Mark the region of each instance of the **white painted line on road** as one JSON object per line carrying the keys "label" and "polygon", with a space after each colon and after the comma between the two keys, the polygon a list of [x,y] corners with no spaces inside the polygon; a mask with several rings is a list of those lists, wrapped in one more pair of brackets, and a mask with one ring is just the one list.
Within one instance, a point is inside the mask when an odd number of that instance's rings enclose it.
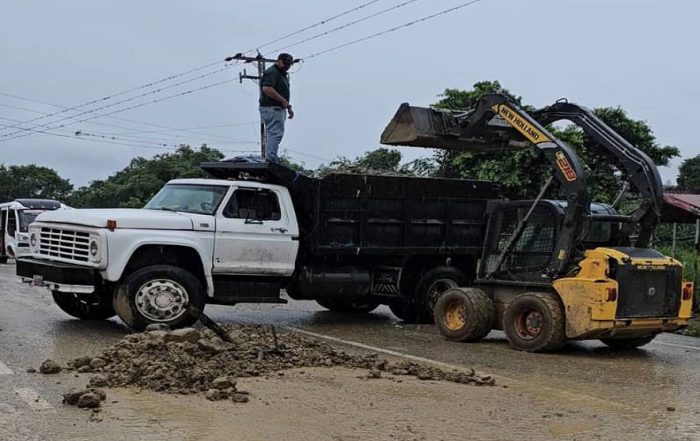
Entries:
{"label": "white painted line on road", "polygon": [[361,343],[342,339],[297,328],[290,328],[292,327],[286,329],[296,332],[331,341],[381,353],[407,359],[418,362],[430,364],[449,369],[456,369],[461,371],[466,370],[464,366],[455,365],[426,358],[403,353]]}
{"label": "white painted line on road", "polygon": [[1,361],[0,362],[0,375],[12,375],[14,372]]}
{"label": "white painted line on road", "polygon": [[649,344],[655,344],[676,347],[688,349],[699,350],[700,352],[700,347],[698,347],[690,346],[663,342],[653,341]]}
{"label": "white painted line on road", "polygon": [[24,400],[32,409],[37,410],[46,410],[53,409],[53,406],[40,396],[34,389],[28,388],[21,388],[15,390],[18,396]]}

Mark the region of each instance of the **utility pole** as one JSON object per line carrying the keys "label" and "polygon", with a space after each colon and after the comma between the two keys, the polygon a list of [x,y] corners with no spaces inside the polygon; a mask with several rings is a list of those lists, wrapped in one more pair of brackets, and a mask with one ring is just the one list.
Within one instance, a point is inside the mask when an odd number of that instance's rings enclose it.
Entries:
{"label": "utility pole", "polygon": [[[250,79],[257,83],[260,89],[262,88],[261,83],[262,76],[266,69],[266,63],[274,63],[278,60],[263,57],[258,51],[256,57],[245,56],[241,53],[238,53],[225,59],[228,62],[234,60],[242,61],[246,63],[255,63],[257,68],[257,75],[249,75],[245,69],[239,75],[239,83],[242,84],[244,79]],[[260,134],[261,156],[264,160],[265,156],[265,143],[266,145],[264,124],[261,118],[260,125]],[[298,62],[300,60],[294,60],[294,63]]]}

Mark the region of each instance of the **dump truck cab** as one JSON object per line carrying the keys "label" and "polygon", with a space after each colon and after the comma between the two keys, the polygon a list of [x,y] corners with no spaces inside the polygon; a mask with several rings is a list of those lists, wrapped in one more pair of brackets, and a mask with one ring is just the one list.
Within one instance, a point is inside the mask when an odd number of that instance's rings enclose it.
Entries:
{"label": "dump truck cab", "polygon": [[[653,233],[659,221],[662,198],[662,183],[656,166],[648,156],[628,142],[586,108],[563,100],[539,110],[527,113],[502,94],[485,94],[471,111],[455,111],[420,108],[403,104],[382,135],[383,144],[461,149],[476,153],[504,153],[534,146],[551,165],[552,174],[533,201],[493,201],[487,209],[487,229],[477,277],[472,285],[446,291],[436,303],[434,314],[438,328],[448,338],[460,341],[478,341],[492,329],[503,329],[512,345],[519,350],[536,351],[556,349],[568,340],[598,338],[611,347],[637,347],[650,342],[659,332],[676,330],[686,325],[691,317],[693,284],[682,281],[682,264],[649,248]],[[612,207],[591,203],[590,187],[583,163],[572,149],[547,130],[545,126],[563,119],[574,122],[604,150],[619,167],[639,196],[639,204],[631,213],[620,215]],[[558,182],[561,200],[545,200],[544,196],[554,181]]]}

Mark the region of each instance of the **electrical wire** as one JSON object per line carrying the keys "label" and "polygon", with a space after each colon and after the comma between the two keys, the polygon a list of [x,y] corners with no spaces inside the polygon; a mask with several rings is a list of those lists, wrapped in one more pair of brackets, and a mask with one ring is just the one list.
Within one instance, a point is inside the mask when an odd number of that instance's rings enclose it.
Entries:
{"label": "electrical wire", "polygon": [[[232,78],[207,85],[175,94],[131,106],[106,113],[75,121],[70,121],[61,125],[47,128],[50,130],[64,127],[68,125],[89,121],[95,119],[138,108],[170,99],[182,96],[214,87],[237,80]],[[0,143],[26,136],[26,134],[22,134],[11,138],[0,139]],[[23,129],[27,131],[33,132],[37,129]]]}
{"label": "electrical wire", "polygon": [[85,107],[103,101],[105,101],[143,89],[187,75],[193,73],[200,71],[221,63],[221,61],[219,60],[181,73],[168,76],[159,80],[154,81],[120,92],[93,100],[74,106],[66,108],[60,111],[27,121],[24,123],[31,123],[40,120],[58,115]]}
{"label": "electrical wire", "polygon": [[288,38],[295,35],[299,34],[317,27],[328,23],[336,19],[369,6],[382,0],[372,0],[351,9],[345,11],[336,15],[325,19],[299,30],[292,32],[270,41],[264,44],[259,46],[255,49],[250,49],[244,53],[249,53],[263,48],[270,45]]}
{"label": "electrical wire", "polygon": [[348,23],[329,30],[295,42],[289,45],[276,49],[270,52],[276,52],[288,49],[297,45],[308,42],[349,27],[362,22],[408,5],[419,0],[408,0],[393,6]]}
{"label": "electrical wire", "polygon": [[312,54],[302,58],[302,60],[308,60],[327,53],[352,45],[372,39],[406,27],[408,27],[431,19],[466,7],[477,3],[483,0],[472,0],[441,11],[403,24],[371,35],[367,36],[324,50]]}
{"label": "electrical wire", "polygon": [[[79,117],[86,114],[93,113],[138,99],[147,96],[159,93],[166,90],[194,81],[199,80],[223,71],[232,67],[228,65],[223,68],[219,69],[185,80],[157,89],[156,89],[128,98],[92,109],[89,109],[73,115],[64,118],[39,125],[32,126],[33,129],[44,128],[50,129],[55,128],[54,124]],[[7,138],[20,133],[27,129],[24,129],[1,135],[0,138]]]}

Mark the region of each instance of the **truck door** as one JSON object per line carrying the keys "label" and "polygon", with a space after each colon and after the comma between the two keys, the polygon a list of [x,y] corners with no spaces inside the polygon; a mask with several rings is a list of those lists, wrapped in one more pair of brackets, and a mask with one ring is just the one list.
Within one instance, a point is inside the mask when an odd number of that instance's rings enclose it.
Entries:
{"label": "truck door", "polygon": [[6,237],[7,215],[8,211],[5,207],[0,210],[0,256],[5,255],[6,251]]}
{"label": "truck door", "polygon": [[214,256],[213,273],[224,274],[275,275],[290,276],[294,270],[298,248],[298,228],[293,209],[289,209],[290,200],[274,190],[251,187],[237,187],[217,217]]}

